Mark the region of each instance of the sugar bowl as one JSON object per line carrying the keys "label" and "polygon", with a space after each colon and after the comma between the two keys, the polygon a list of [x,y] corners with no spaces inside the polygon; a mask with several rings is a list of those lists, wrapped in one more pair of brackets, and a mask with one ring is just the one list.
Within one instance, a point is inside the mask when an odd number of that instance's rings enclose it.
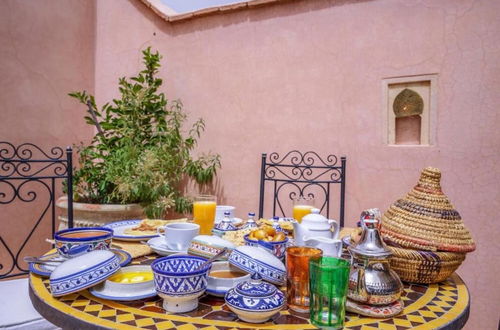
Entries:
{"label": "sugar bowl", "polygon": [[228,307],[242,320],[251,323],[261,323],[268,320],[282,309],[285,303],[284,293],[277,289],[273,284],[262,282],[262,278],[256,271],[252,276],[250,281],[244,282],[237,285],[226,293],[225,297],[225,301]]}
{"label": "sugar bowl", "polygon": [[389,259],[392,254],[383,241],[379,232],[380,218],[381,218],[379,209],[370,209],[362,212],[361,217],[361,224],[363,229],[361,238],[358,244],[347,247],[352,257],[352,268],[350,273],[349,284],[348,297],[355,301],[372,305],[387,305],[399,299],[403,290],[403,286],[399,277],[394,271],[390,269]]}

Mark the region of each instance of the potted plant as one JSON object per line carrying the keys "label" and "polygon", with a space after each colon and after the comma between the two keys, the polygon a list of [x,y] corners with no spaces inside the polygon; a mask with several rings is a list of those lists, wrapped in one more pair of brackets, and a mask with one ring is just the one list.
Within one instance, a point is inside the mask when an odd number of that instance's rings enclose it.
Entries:
{"label": "potted plant", "polygon": [[[192,153],[205,127],[203,119],[198,119],[187,132],[183,129],[187,116],[180,101],[168,101],[163,92],[158,91],[162,85],[162,80],[156,76],[160,67],[161,55],[147,47],[143,52],[143,63],[145,67],[136,77],[119,79],[120,98],[103,105],[101,109],[97,108],[94,97],[85,92],[75,92],[68,94],[87,106],[86,122],[97,129],[90,145],[77,145],[80,166],[74,173],[75,222],[78,222],[79,202],[87,205],[82,211],[100,209],[112,209],[111,214],[118,207],[133,210],[132,215],[119,214],[118,218],[136,218],[144,212],[148,218],[163,218],[167,212],[185,213],[191,210],[191,202],[182,193],[182,181],[186,178],[194,179],[198,184],[205,184],[211,181],[220,165],[220,156],[216,154],[204,154],[197,158],[193,158]],[[102,216],[98,214],[97,219],[81,220],[84,225],[102,225]],[[64,200],[60,200],[59,206],[64,206]],[[116,218],[103,221],[117,220]]]}

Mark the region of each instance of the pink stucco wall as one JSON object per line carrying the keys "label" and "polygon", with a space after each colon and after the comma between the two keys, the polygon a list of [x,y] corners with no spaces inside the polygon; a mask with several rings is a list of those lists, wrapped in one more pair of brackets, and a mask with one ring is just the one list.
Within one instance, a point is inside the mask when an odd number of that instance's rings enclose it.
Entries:
{"label": "pink stucco wall", "polygon": [[[96,90],[98,102],[102,103],[116,96],[117,77],[135,73],[140,66],[140,50],[150,45],[164,55],[164,66],[160,75],[165,78],[167,95],[182,100],[192,118],[201,116],[206,120],[207,128],[200,145],[200,151],[212,150],[221,153],[223,163],[217,186],[221,200],[237,207],[239,216],[258,207],[259,153],[274,151],[282,153],[294,149],[343,154],[348,157],[347,218],[350,225],[354,224],[361,210],[370,207],[386,209],[391,202],[405,194],[415,183],[422,168],[431,165],[443,169],[443,188],[462,215],[477,242],[478,249],[469,256],[459,271],[469,286],[472,296],[472,309],[468,328],[491,329],[497,327],[500,290],[496,276],[500,272],[498,228],[495,224],[496,210],[500,208],[499,179],[500,119],[496,111],[500,105],[500,33],[500,1],[413,1],[403,0],[341,1],[295,1],[171,24],[164,22],[138,0],[120,1],[104,0],[97,3]],[[437,73],[437,144],[431,147],[392,147],[382,144],[382,78]]]}
{"label": "pink stucco wall", "polygon": [[[258,208],[258,184],[260,152],[283,152],[294,149],[340,154],[348,156],[347,225],[353,225],[362,209],[371,207],[387,208],[390,203],[405,194],[415,183],[422,168],[430,165],[442,168],[444,189],[462,215],[477,242],[478,249],[469,256],[459,271],[471,290],[472,306],[468,329],[492,329],[497,327],[500,290],[496,277],[500,273],[498,228],[495,211],[500,208],[499,179],[500,119],[496,112],[500,104],[500,26],[498,1],[336,0],[291,1],[259,8],[199,18],[174,24],[166,23],[138,0],[107,0],[87,1],[0,1],[0,138],[15,142],[34,141],[42,145],[66,145],[87,139],[91,132],[81,119],[81,108],[65,94],[76,89],[95,90],[100,105],[115,96],[117,77],[136,73],[140,66],[140,50],[150,45],[165,55],[162,71],[168,97],[181,99],[192,118],[203,117],[208,125],[198,151],[212,150],[221,154],[223,163],[216,186],[220,201],[237,206],[239,216]],[[436,143],[433,147],[387,146],[383,144],[383,116],[382,79],[420,74],[438,74]],[[2,213],[1,234],[12,238],[10,228],[17,228],[16,234],[27,228],[17,223],[22,207],[10,213]]]}
{"label": "pink stucco wall", "polygon": [[[54,1],[50,0],[20,1],[5,0],[0,2],[0,141],[9,141],[17,145],[26,142],[34,143],[48,151],[53,146],[65,147],[89,138],[93,131],[81,119],[82,111],[66,93],[75,90],[85,89],[92,92],[94,84],[94,41],[95,5],[94,1]],[[18,203],[2,206],[0,216],[0,234],[10,247],[18,247],[30,231],[45,206],[41,202],[45,195],[40,195],[44,191],[39,191],[38,203]],[[51,246],[43,240],[51,236],[49,218],[45,217],[24,250],[24,254],[37,255],[47,250]],[[0,245],[0,261],[4,267],[3,272],[10,268],[5,248]],[[9,194],[4,200],[11,197],[11,193],[4,184],[2,192]],[[38,185],[26,186],[34,188]]]}

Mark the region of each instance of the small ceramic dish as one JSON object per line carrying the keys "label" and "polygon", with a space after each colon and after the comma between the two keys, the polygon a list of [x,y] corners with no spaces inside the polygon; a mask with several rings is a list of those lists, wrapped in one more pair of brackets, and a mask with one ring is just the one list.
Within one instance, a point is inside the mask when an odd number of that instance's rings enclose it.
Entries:
{"label": "small ceramic dish", "polygon": [[119,258],[113,252],[105,250],[95,250],[68,260],[62,263],[54,269],[50,276],[50,286],[52,295],[56,297],[61,296],[80,291],[98,284],[104,281],[110,276],[120,269]]}
{"label": "small ceramic dish", "polygon": [[198,269],[206,260],[205,258],[187,255],[173,255],[155,260],[151,265],[154,275],[155,288],[159,296],[163,298],[163,307],[167,312],[178,313],[188,312],[197,308],[198,304],[198,298],[205,292],[207,285],[207,276],[211,266],[210,262],[200,269]]}
{"label": "small ceramic dish", "polygon": [[222,261],[218,262],[213,262],[212,267],[208,275],[207,280],[207,287],[206,292],[211,295],[219,297],[224,297],[228,290],[234,287],[238,284],[246,281],[250,279],[250,274],[242,273],[241,270],[232,265],[226,261]]}
{"label": "small ceramic dish", "polygon": [[[39,258],[39,259],[50,262],[42,264],[34,263],[29,263],[29,268],[30,272],[37,274],[42,276],[49,277],[56,267],[65,261],[69,259],[62,257],[56,252],[45,255]],[[123,267],[129,264],[131,260],[131,255],[127,252],[123,250],[117,249],[110,249],[110,251],[117,255],[119,259],[120,266]]]}
{"label": "small ceramic dish", "polygon": [[178,251],[176,250],[169,249],[165,242],[165,239],[162,237],[156,237],[147,241],[147,244],[153,251],[162,256],[167,256],[180,253],[182,254],[186,254],[187,250]]}
{"label": "small ceramic dish", "polygon": [[244,236],[245,244],[249,246],[254,246],[256,247],[260,245],[261,246],[270,252],[277,257],[277,258],[282,259],[284,258],[289,241],[287,237],[285,240],[273,242],[275,241],[273,241],[253,240],[249,238],[249,234],[248,234]]}
{"label": "small ceramic dish", "polygon": [[117,272],[111,276],[105,281],[89,289],[89,292],[96,297],[104,299],[122,301],[128,301],[149,298],[157,295],[154,285],[153,276],[151,266],[145,265],[136,265],[122,268]]}
{"label": "small ceramic dish", "polygon": [[194,237],[190,244],[188,251],[189,254],[198,256],[206,258],[210,258],[220,252],[224,248],[228,249],[225,254],[219,258],[222,260],[227,260],[228,257],[232,250],[236,248],[234,244],[218,236],[203,235],[199,235]]}
{"label": "small ceramic dish", "polygon": [[241,246],[234,249],[229,258],[229,262],[234,266],[247,273],[252,273],[257,272],[265,280],[275,284],[281,286],[286,284],[286,269],[283,263],[275,256],[262,247],[246,246]]}
{"label": "small ceramic dish", "polygon": [[61,256],[66,258],[70,258],[78,256],[94,250],[109,250],[111,244],[113,233],[111,229],[100,227],[90,227],[86,228],[74,228],[62,230],[55,233],[54,237],[56,249]]}
{"label": "small ceramic dish", "polygon": [[285,299],[284,294],[273,285],[261,281],[261,277],[258,273],[254,273],[250,281],[246,281],[229,290],[225,296],[225,300],[226,304],[241,320],[252,323],[261,323],[268,320],[282,309],[285,303]]}

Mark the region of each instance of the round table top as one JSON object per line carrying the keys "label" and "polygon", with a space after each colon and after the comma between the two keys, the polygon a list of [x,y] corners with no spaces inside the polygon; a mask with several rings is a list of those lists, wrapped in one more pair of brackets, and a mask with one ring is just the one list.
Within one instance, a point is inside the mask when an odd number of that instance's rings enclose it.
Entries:
{"label": "round table top", "polygon": [[[258,328],[275,329],[316,329],[309,322],[307,316],[294,313],[286,309],[282,310],[268,322],[261,324],[252,324],[241,321],[229,309],[222,298],[217,298],[206,295],[201,298],[198,308],[192,312],[181,314],[170,314],[163,310],[161,297],[156,297],[128,302],[111,301],[94,297],[87,290],[57,298],[52,297],[49,287],[49,279],[30,273],[30,296],[33,304],[40,314],[53,323],[64,328],[94,329],[105,328],[130,329],[134,328],[155,329],[221,329],[225,330]],[[467,321],[469,313],[469,293],[464,283],[457,274],[453,274],[449,279],[442,283],[429,285],[405,284],[402,299],[406,307],[399,315],[384,319],[367,317],[346,312],[345,329],[438,329],[461,329]],[[133,260],[132,264],[149,264],[157,257],[151,255]]]}

